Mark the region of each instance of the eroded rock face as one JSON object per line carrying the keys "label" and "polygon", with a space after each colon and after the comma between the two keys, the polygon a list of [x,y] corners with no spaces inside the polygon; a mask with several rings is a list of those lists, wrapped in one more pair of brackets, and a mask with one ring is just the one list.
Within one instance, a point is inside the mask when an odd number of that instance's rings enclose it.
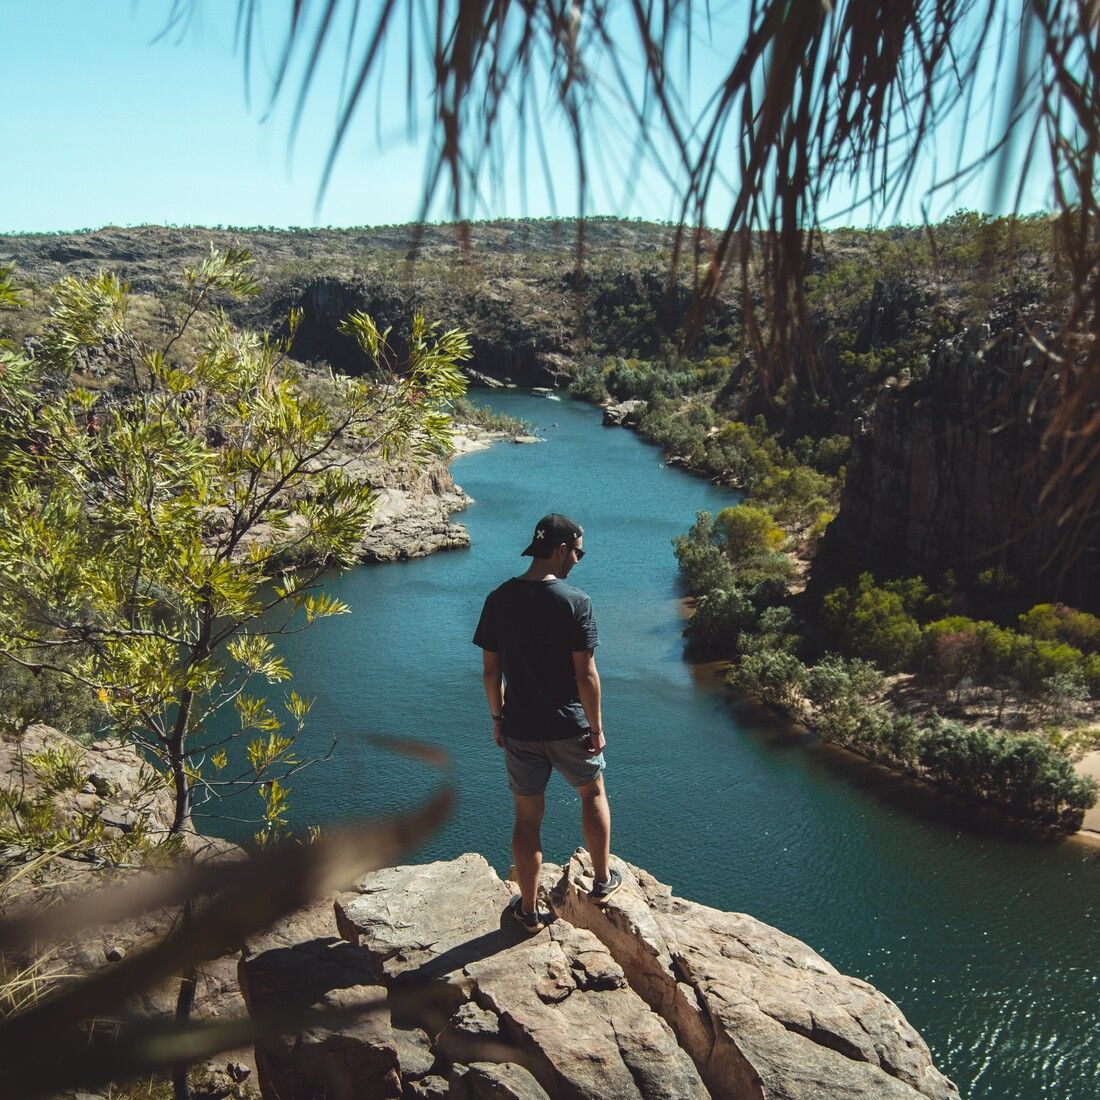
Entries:
{"label": "eroded rock face", "polygon": [[605,407],[603,415],[603,425],[635,427],[648,407],[648,403],[644,400],[638,399],[630,399]]}
{"label": "eroded rock face", "polygon": [[[464,510],[472,500],[457,484],[444,462],[421,465],[405,460],[384,460],[378,455],[357,452],[349,446],[335,449],[332,458],[351,479],[371,487],[374,492],[374,506],[369,527],[358,545],[358,559],[363,562],[387,562],[424,556],[438,551],[469,548],[470,538],[464,527],[450,518],[453,513]],[[252,541],[291,544],[306,535],[309,526],[301,512],[291,512],[277,529],[262,524],[256,526]],[[247,551],[246,541],[241,548],[242,557]]]}
{"label": "eroded rock face", "polygon": [[62,819],[71,819],[81,812],[101,818],[108,836],[127,833],[141,820],[152,837],[167,833],[174,818],[174,801],[152,767],[133,746],[124,742],[98,741],[86,746],[51,726],[35,722],[19,735],[13,733],[0,736],[0,788],[15,793],[29,801],[44,788],[28,759],[47,750],[62,751],[72,758],[75,778],[70,788],[53,791],[51,798],[55,814]]}
{"label": "eroded rock face", "polygon": [[940,347],[925,376],[904,387],[883,387],[867,420],[858,423],[836,519],[829,525],[813,567],[811,590],[816,592],[867,569],[893,574],[904,572],[933,577],[950,567],[968,585],[980,570],[1005,567],[1021,586],[1022,593],[1054,597],[1095,610],[1100,599],[1100,543],[1096,516],[1088,517],[1076,543],[1082,553],[1067,557],[1067,525],[1060,522],[1065,505],[1079,489],[1062,478],[1060,491],[1044,499],[1044,489],[1060,465],[1059,449],[1041,445],[1059,395],[1056,369],[1040,360],[1027,334],[1027,319],[1011,315],[991,318],[991,326],[960,334]]}
{"label": "eroded rock face", "polygon": [[398,1052],[383,988],[374,982],[371,961],[361,949],[333,937],[316,939],[287,948],[276,948],[241,960],[239,970],[240,989],[252,1015],[297,1008],[344,1008],[366,1001],[383,1000],[381,1009],[361,1014],[352,1021],[330,1027],[319,1025],[299,1034],[273,1036],[256,1045],[256,1061],[261,1091],[266,1100],[307,1100],[314,1097],[335,1100],[369,1100],[400,1097],[402,1091]]}
{"label": "eroded rock face", "polygon": [[551,897],[558,915],[576,926],[591,929],[619,963],[642,998],[671,1025],[715,1097],[805,1100],[830,1096],[955,1100],[959,1091],[934,1066],[926,1044],[890,1000],[865,982],[841,974],[805,944],[745,914],[727,913],[672,896],[671,890],[643,870],[621,863],[624,885],[603,908],[592,903],[586,894],[592,880],[587,853],[577,851]]}
{"label": "eroded rock face", "polygon": [[[340,1009],[371,1000],[380,1010],[263,1042],[255,1050],[256,1081],[267,1100],[398,1096],[538,1100],[727,1097],[737,1100],[872,1100],[958,1100],[957,1089],[933,1067],[927,1047],[890,1001],[867,984],[839,973],[806,945],[743,914],[725,913],[678,898],[644,871],[620,862],[625,884],[602,909],[589,902],[590,863],[580,850],[565,868],[544,864],[540,892],[557,914],[542,932],[529,937],[506,911],[515,889],[478,856],[374,872],[333,902],[315,904],[251,939],[239,960],[229,956],[204,965],[196,1011],[202,1017],[238,1015],[241,995],[251,1013],[299,1008]],[[143,1011],[170,1012],[175,988],[166,988]],[[114,930],[112,944],[126,954],[143,941]]]}
{"label": "eroded rock face", "polygon": [[475,1062],[468,1066],[459,1064],[453,1067],[449,1083],[449,1100],[549,1100],[548,1095],[529,1072],[516,1063]]}
{"label": "eroded rock face", "polygon": [[[513,1062],[525,1069],[552,1098],[649,1097],[679,1100],[708,1095],[695,1067],[668,1026],[631,988],[605,946],[590,932],[558,920],[537,936],[528,937],[505,911],[513,892],[480,856],[467,855],[453,861],[384,870],[363,879],[355,892],[337,900],[337,919],[341,934],[367,951],[381,980],[398,991],[430,981],[443,995],[410,1003],[407,1009],[431,1031],[441,1035],[453,1058],[464,1050],[469,1061]],[[454,1010],[442,1028],[437,1027],[440,1009],[449,1004]]]}

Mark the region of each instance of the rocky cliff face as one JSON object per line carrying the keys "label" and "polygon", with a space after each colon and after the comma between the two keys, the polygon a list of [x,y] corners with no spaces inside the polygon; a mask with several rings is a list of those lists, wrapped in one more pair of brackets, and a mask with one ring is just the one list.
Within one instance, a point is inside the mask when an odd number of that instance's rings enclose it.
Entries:
{"label": "rocky cliff face", "polygon": [[[579,849],[564,868],[545,864],[539,895],[554,917],[538,935],[528,936],[505,910],[514,892],[479,855],[373,872],[333,899],[319,900],[248,940],[239,952],[202,964],[194,1013],[203,1020],[311,1007],[340,1011],[373,1001],[373,1010],[222,1056],[208,1071],[257,1082],[266,1100],[374,1100],[387,1097],[447,1097],[451,1100],[687,1100],[710,1097],[732,1100],[958,1100],[958,1090],[935,1067],[925,1043],[888,998],[866,983],[841,974],[805,944],[744,914],[722,912],[678,897],[641,868],[616,860],[625,883],[603,908],[590,901],[591,863]],[[100,811],[113,829],[128,829],[135,803],[165,827],[172,802],[133,746],[97,743],[80,751],[80,784],[56,806],[58,814]],[[157,909],[53,947],[47,970],[70,976],[99,971],[161,939],[178,914]],[[103,885],[117,876],[82,860],[58,878],[45,898]],[[170,980],[129,1004],[134,1015],[168,1017],[175,1011],[176,983]],[[16,789],[27,789],[15,742],[0,740],[0,779]],[[235,846],[190,835],[189,846],[200,860],[241,857]],[[58,731],[34,725],[23,738],[23,752],[68,742]],[[34,953],[16,953],[5,960],[18,968],[32,966]]]}
{"label": "rocky cliff face", "polygon": [[1100,600],[1100,526],[1095,520],[1078,540],[1085,551],[1071,558],[1063,545],[1069,529],[1058,525],[1064,496],[1041,502],[1042,492],[1059,458],[1040,444],[1057,395],[1057,375],[1042,365],[1017,318],[1003,317],[942,344],[926,375],[904,387],[888,386],[879,395],[869,417],[857,423],[838,515],[828,528],[814,564],[812,584],[816,590],[867,568],[888,575],[911,573],[933,577],[951,568],[965,584],[983,570],[1002,566],[1017,579],[1023,594],[1061,599],[1076,606],[1095,608]]}
{"label": "rocky cliff face", "polygon": [[533,296],[527,287],[510,285],[511,279],[467,289],[456,287],[447,295],[434,294],[428,287],[419,290],[395,289],[391,281],[349,277],[324,277],[279,288],[279,292],[258,306],[253,321],[262,327],[279,329],[291,308],[301,308],[304,317],[295,339],[295,356],[308,360],[325,360],[337,370],[352,374],[362,373],[370,366],[353,339],[339,333],[337,326],[353,309],[369,313],[382,330],[392,326],[391,343],[399,358],[405,355],[404,335],[410,330],[414,313],[418,311],[447,327],[461,327],[471,333],[473,369],[492,377],[530,386],[554,385],[567,380],[574,350],[565,322],[564,293],[561,309],[548,309],[545,299],[531,309]]}
{"label": "rocky cliff face", "polygon": [[591,866],[580,850],[565,868],[544,866],[543,893],[557,917],[542,932],[529,938],[504,910],[514,891],[478,856],[376,872],[336,899],[336,924],[340,934],[249,955],[240,962],[240,986],[252,1012],[295,1003],[335,1008],[370,999],[383,1007],[358,1024],[260,1044],[255,1057],[264,1097],[339,1097],[616,1098],[797,1100],[958,1098],[956,1087],[934,1067],[927,1047],[891,1001],[867,984],[839,973],[806,945],[743,914],[724,913],[679,898],[640,868],[620,863],[626,883],[605,908],[590,902]]}

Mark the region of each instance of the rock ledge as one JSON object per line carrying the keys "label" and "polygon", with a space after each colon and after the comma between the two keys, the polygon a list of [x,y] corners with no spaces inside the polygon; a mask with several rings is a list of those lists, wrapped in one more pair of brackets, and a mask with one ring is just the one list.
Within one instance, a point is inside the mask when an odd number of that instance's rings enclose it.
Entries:
{"label": "rock ledge", "polygon": [[384,1013],[373,1013],[370,1024],[278,1042],[256,1053],[263,1096],[514,1098],[525,1100],[719,1097],[734,1100],[855,1100],[958,1100],[958,1089],[934,1067],[927,1046],[890,1000],[865,982],[841,974],[806,945],[744,914],[726,913],[679,898],[645,871],[617,860],[624,887],[602,909],[588,900],[591,870],[586,852],[578,850],[565,868],[544,866],[543,893],[555,916],[539,935],[528,937],[505,911],[514,890],[477,854],[449,861],[387,869],[367,876],[335,901],[336,926],[343,941],[316,940],[251,956],[241,964],[242,984],[253,1012],[304,1000],[317,1006],[350,1003],[354,993],[387,997]]}

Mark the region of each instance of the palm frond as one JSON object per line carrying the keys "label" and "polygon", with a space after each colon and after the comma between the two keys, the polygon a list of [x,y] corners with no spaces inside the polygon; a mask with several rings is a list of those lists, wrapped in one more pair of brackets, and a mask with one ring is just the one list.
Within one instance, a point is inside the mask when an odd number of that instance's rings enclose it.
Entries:
{"label": "palm frond", "polygon": [[[321,195],[389,45],[400,43],[406,67],[408,125],[416,126],[413,86],[425,72],[431,81],[431,141],[421,201],[422,218],[443,194],[460,225],[499,190],[514,131],[531,131],[551,199],[562,172],[550,160],[541,130],[562,125],[573,147],[580,214],[588,205],[594,163],[609,177],[638,179],[640,164],[658,170],[676,187],[680,204],[672,274],[684,256],[692,261],[696,305],[684,337],[689,341],[730,278],[736,274],[744,329],[767,390],[787,375],[813,386],[816,370],[803,289],[826,202],[836,188],[855,189],[852,210],[872,222],[896,213],[925,166],[933,143],[953,127],[959,131],[955,164],[929,185],[928,201],[987,169],[993,206],[1019,205],[1034,151],[1046,145],[1059,221],[1060,260],[1073,288],[1058,346],[1060,403],[1045,442],[1064,456],[1044,498],[1066,497],[1062,526],[1074,546],[1089,537],[1100,500],[1100,348],[1095,305],[1100,286],[1096,217],[1096,162],[1099,149],[1097,6],[1085,0],[765,0],[717,5],[688,0],[650,4],[637,0],[463,0],[431,6],[384,0],[365,39],[345,42],[345,59],[355,54],[321,179]],[[291,6],[272,98],[284,93],[292,51],[307,50],[298,72],[297,118],[334,27],[358,24],[360,0],[323,0],[320,9],[303,0]],[[743,19],[743,35],[728,40],[728,64],[698,108],[691,108],[692,60],[703,43],[714,53]],[[237,0],[246,63],[258,35],[260,4]],[[592,137],[621,132],[628,163],[607,165],[617,146]],[[706,223],[723,200],[729,203],[719,232],[711,233]],[[530,143],[519,142],[522,180]],[[577,260],[583,257],[583,220],[578,223]],[[181,0],[174,0],[171,20],[181,20]]]}

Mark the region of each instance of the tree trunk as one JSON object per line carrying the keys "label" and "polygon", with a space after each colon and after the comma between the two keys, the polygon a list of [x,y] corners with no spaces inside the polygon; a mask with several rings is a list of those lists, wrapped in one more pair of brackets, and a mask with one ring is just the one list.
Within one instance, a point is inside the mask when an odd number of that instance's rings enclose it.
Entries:
{"label": "tree trunk", "polygon": [[[195,997],[197,974],[196,969],[191,969],[182,977],[178,993],[175,1017],[177,1025],[182,1026],[189,1020]],[[188,1077],[189,1063],[174,1068],[172,1075],[173,1089],[175,1100],[193,1100]],[[184,905],[181,916],[181,933],[186,934],[192,924],[193,904],[189,898]]]}
{"label": "tree trunk", "polygon": [[169,765],[171,770],[175,791],[175,809],[170,834],[175,835],[188,823],[190,807],[190,791],[185,764],[186,731],[193,699],[192,691],[186,690],[181,693],[175,726],[168,744]]}
{"label": "tree trunk", "polygon": [[[170,831],[172,835],[178,834],[189,822],[189,785],[184,764],[185,736],[192,699],[191,693],[185,691],[181,697],[176,725],[169,746],[170,763],[175,789],[175,811]],[[195,995],[196,972],[193,968],[181,978],[177,999],[175,1018],[177,1025],[184,1026],[190,1017]],[[188,1077],[189,1064],[184,1064],[175,1068],[172,1074],[174,1100],[193,1100]],[[182,935],[186,935],[192,923],[193,905],[189,898],[184,904],[181,915],[180,931]]]}
{"label": "tree trunk", "polygon": [[[175,811],[170,831],[173,836],[178,833],[189,823],[190,809],[190,788],[185,765],[186,736],[194,695],[186,688],[181,694],[175,723],[168,747],[170,764],[175,788]],[[190,1017],[195,998],[197,973],[193,967],[181,979],[177,1000],[175,1019],[178,1026],[185,1026]],[[188,1063],[175,1068],[172,1077],[175,1100],[192,1100],[188,1076]],[[195,662],[206,657],[213,616],[208,606],[198,642],[190,660]],[[182,909],[180,931],[185,936],[190,931],[193,915],[193,901],[188,897]]]}

